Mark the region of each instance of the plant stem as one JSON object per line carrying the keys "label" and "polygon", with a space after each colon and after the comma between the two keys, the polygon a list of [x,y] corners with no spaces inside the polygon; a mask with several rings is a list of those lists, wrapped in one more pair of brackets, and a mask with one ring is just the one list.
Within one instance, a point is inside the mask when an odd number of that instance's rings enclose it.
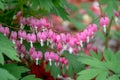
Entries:
{"label": "plant stem", "polygon": [[102,7],[99,0],[98,1],[101,14],[100,16],[103,16],[104,14],[103,9],[102,11]]}
{"label": "plant stem", "polygon": [[110,29],[113,21],[113,15],[112,18],[111,18],[109,26],[107,27],[107,31],[105,35],[105,49],[108,49],[108,45],[110,33]]}

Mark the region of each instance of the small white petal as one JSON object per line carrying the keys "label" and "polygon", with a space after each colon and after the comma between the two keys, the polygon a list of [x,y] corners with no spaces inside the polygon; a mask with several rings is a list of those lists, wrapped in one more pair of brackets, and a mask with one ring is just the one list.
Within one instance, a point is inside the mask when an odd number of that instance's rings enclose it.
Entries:
{"label": "small white petal", "polygon": [[103,29],[106,34],[106,25],[105,26],[104,24]]}
{"label": "small white petal", "polygon": [[83,47],[83,43],[81,39],[80,44],[80,46]]}
{"label": "small white petal", "polygon": [[73,52],[73,48],[71,46],[69,49],[69,53],[72,54]]}
{"label": "small white petal", "polygon": [[52,66],[52,60],[50,58],[49,61],[50,66]]}
{"label": "small white petal", "polygon": [[39,63],[39,59],[37,57],[36,59],[36,65],[40,64]]}
{"label": "small white petal", "polygon": [[23,41],[23,38],[20,38],[20,42],[22,45]]}
{"label": "small white petal", "polygon": [[41,46],[44,46],[44,43],[42,39],[40,41]]}
{"label": "small white petal", "polygon": [[88,35],[87,39],[87,43],[89,43],[90,40]]}
{"label": "small white petal", "polygon": [[33,44],[31,40],[30,43],[31,49],[33,46]]}

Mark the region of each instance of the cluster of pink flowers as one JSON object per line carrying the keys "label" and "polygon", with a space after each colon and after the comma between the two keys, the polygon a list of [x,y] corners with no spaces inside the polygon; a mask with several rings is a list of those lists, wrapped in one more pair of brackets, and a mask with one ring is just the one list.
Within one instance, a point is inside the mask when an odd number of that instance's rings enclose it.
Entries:
{"label": "cluster of pink flowers", "polygon": [[[93,38],[95,33],[98,31],[97,26],[96,24],[92,24],[88,25],[86,29],[85,30],[81,32],[77,32],[73,34],[69,33],[57,33],[53,31],[50,27],[50,23],[44,18],[40,19],[32,18],[34,17],[27,18],[21,17],[20,20],[20,24],[21,26],[19,31],[10,31],[8,27],[2,27],[4,26],[0,25],[0,32],[4,34],[5,36],[9,37],[10,40],[16,45],[15,48],[18,52],[21,58],[26,57],[24,56],[28,55],[32,58],[31,59],[36,61],[36,64],[38,64],[38,61],[42,59],[45,59],[45,61],[48,61],[50,65],[52,65],[52,61],[54,61],[56,66],[60,65],[59,64],[60,62],[63,66],[64,65],[68,66],[68,61],[65,57],[61,57],[61,55],[65,52],[63,51],[67,51],[71,54],[77,54],[79,50],[83,50],[81,49],[83,48],[85,43],[89,43],[91,38]],[[36,46],[34,46],[37,41],[37,43],[39,42],[41,47],[44,47],[45,44],[45,42],[49,49],[54,50],[50,52],[46,51],[45,53],[43,53],[40,51],[36,51],[34,47]],[[30,47],[29,51],[27,51],[25,46],[24,45],[23,41],[28,41],[26,42],[30,43]],[[30,27],[31,32],[26,32],[24,28],[25,26]],[[100,22],[104,22],[106,19],[103,18],[103,21]],[[104,23],[103,25],[105,25]]]}
{"label": "cluster of pink flowers", "polygon": [[[96,24],[92,24],[90,25],[82,32],[75,33],[74,35],[73,35],[69,33],[61,33],[59,34],[54,32],[50,29],[51,30],[40,31],[36,33],[27,33],[23,30],[19,30],[18,33],[18,38],[19,38],[22,45],[23,40],[25,40],[29,42],[31,47],[34,47],[33,44],[34,43],[37,41],[39,42],[41,46],[44,46],[44,43],[47,42],[47,45],[51,47],[49,48],[56,48],[59,54],[60,54],[64,53],[62,52],[66,50],[70,52],[70,53],[74,53],[77,49],[80,50],[82,50],[80,49],[84,46],[82,45],[87,42],[88,43],[91,37],[92,38],[95,32],[96,33],[97,31],[97,26]],[[16,33],[15,34],[16,36]]]}
{"label": "cluster of pink flowers", "polygon": [[24,29],[25,25],[30,26],[31,30],[33,30],[37,32],[38,31],[46,29],[50,27],[50,23],[48,22],[46,18],[37,19],[33,17],[29,17],[27,18],[21,17],[20,20],[21,29]]}
{"label": "cluster of pink flowers", "polygon": [[[68,60],[64,57],[60,57],[57,53],[51,52],[45,52],[44,54],[44,58],[46,62],[49,61],[50,67],[52,65],[52,61],[54,61],[56,66],[60,65],[58,64],[61,63],[63,67],[64,65],[68,66]],[[42,57],[42,52],[40,51],[36,51],[34,47],[32,47],[31,49],[30,47],[29,54],[30,56],[31,54],[31,58],[34,60],[36,60],[36,64],[38,64],[38,60],[41,60],[43,56]]]}

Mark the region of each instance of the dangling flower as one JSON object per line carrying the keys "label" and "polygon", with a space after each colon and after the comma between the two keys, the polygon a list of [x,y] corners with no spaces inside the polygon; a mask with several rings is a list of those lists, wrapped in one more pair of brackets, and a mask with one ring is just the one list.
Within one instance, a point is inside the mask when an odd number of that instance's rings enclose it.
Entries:
{"label": "dangling flower", "polygon": [[54,54],[54,56],[53,60],[55,61],[55,65],[58,66],[59,64],[59,58],[58,54]]}
{"label": "dangling flower", "polygon": [[36,65],[40,64],[39,63],[38,61],[42,59],[42,52],[40,51],[36,52],[38,51],[34,51],[32,55],[31,54],[32,59],[36,61]]}
{"label": "dangling flower", "polygon": [[21,45],[20,51],[22,52],[20,54],[21,58],[23,58],[25,53],[26,53],[26,49],[24,45]]}
{"label": "dangling flower", "polygon": [[26,37],[26,32],[21,30],[18,31],[18,37],[20,38],[20,42],[22,45],[23,41],[24,39],[25,41]]}
{"label": "dangling flower", "polygon": [[13,31],[12,31],[10,36],[10,40],[14,43],[12,44],[15,44],[15,42],[17,39],[17,32]]}
{"label": "dangling flower", "polygon": [[119,24],[118,25],[119,20],[119,14],[120,16],[119,12],[115,11],[114,10],[115,21],[118,26]]}
{"label": "dangling flower", "polygon": [[36,41],[36,35],[34,33],[30,34],[31,33],[27,34],[27,41],[30,42],[30,46],[33,47],[33,43],[37,42]]}
{"label": "dangling flower", "polygon": [[69,41],[69,50],[68,48],[69,53],[73,53],[73,48],[75,44],[75,40],[72,36]]}
{"label": "dangling flower", "polygon": [[68,61],[65,57],[61,57],[60,60],[61,65],[62,63],[62,69],[64,66],[65,65],[68,70]]}
{"label": "dangling flower", "polygon": [[42,59],[42,52],[40,51],[37,52],[36,64],[37,65],[40,63],[38,61]]}
{"label": "dangling flower", "polygon": [[41,18],[40,21],[41,27],[43,31],[46,31],[44,30],[50,26],[50,25],[49,21],[48,23],[47,20],[45,18]]}
{"label": "dangling flower", "polygon": [[61,43],[60,42],[56,45],[57,47],[57,49],[60,53],[62,49],[63,48]]}
{"label": "dangling flower", "polygon": [[45,32],[38,32],[37,35],[38,42],[40,42],[41,46],[44,46],[44,43],[47,39],[47,33]]}
{"label": "dangling flower", "polygon": [[86,42],[87,38],[87,35],[83,32],[81,32],[80,37],[80,46],[83,47],[83,43]]}
{"label": "dangling flower", "polygon": [[9,36],[9,34],[10,32],[8,27],[2,27],[2,25],[0,25],[0,32],[4,34],[5,36]]}
{"label": "dangling flower", "polygon": [[52,64],[51,53],[49,52],[45,52],[45,59],[47,62],[48,60],[51,67]]}
{"label": "dangling flower", "polygon": [[68,61],[69,60],[65,59],[64,63],[66,66],[67,71],[69,67],[68,65]]}
{"label": "dangling flower", "polygon": [[33,48],[32,46],[29,51],[29,54],[32,55],[35,50],[34,46]]}
{"label": "dangling flower", "polygon": [[60,36],[63,44],[64,42],[64,45],[67,41],[66,40],[66,35],[63,33],[60,34]]}
{"label": "dangling flower", "polygon": [[31,56],[32,60],[36,60],[37,58],[37,51],[34,51]]}
{"label": "dangling flower", "polygon": [[23,31],[25,24],[26,26],[26,18],[22,17],[20,19],[20,27]]}
{"label": "dangling flower", "polygon": [[100,19],[100,26],[104,28],[104,32],[106,33],[106,28],[109,24],[109,22],[110,22],[108,17],[106,16],[101,18]]}

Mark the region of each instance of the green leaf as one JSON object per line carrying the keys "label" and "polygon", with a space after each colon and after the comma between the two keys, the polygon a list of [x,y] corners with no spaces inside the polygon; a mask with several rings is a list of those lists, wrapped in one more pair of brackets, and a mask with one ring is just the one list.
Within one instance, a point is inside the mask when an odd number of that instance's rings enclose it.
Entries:
{"label": "green leaf", "polygon": [[119,6],[118,2],[119,4],[118,0],[99,0],[100,4],[106,4],[107,8],[106,6],[104,10],[105,14],[106,14],[111,18],[113,15],[114,17],[114,10],[118,11],[116,10],[118,10],[118,4]]}
{"label": "green leaf", "polygon": [[60,68],[61,64],[60,63],[58,67],[57,65],[56,67],[55,62],[52,61],[52,65],[50,67],[49,63],[46,68],[46,71],[50,71],[52,76],[56,79],[57,78],[60,73],[61,75],[61,69]]}
{"label": "green leaf", "polygon": [[0,68],[0,80],[17,80],[14,76],[7,71],[7,70]]}
{"label": "green leaf", "polygon": [[105,50],[104,57],[106,62],[113,62],[114,63],[114,67],[117,61],[117,59],[116,54],[115,54],[109,49],[107,50]]}
{"label": "green leaf", "polygon": [[52,13],[57,15],[58,16],[62,17],[62,19],[67,20],[68,20],[68,14],[65,10],[65,9],[60,6],[55,6],[51,11]]}
{"label": "green leaf", "polygon": [[[0,54],[2,54],[2,53],[6,55],[6,56],[12,60],[20,61],[18,57],[17,58],[17,53],[15,49],[13,47],[15,46],[13,44],[7,37],[0,33]],[[3,62],[2,61],[2,63],[3,63]]]}
{"label": "green leaf", "polygon": [[74,5],[67,2],[67,0],[61,0],[63,1],[60,0],[60,1],[61,6],[65,7],[64,6],[68,9],[71,11],[69,12],[74,12],[78,10],[78,7]]}
{"label": "green leaf", "polygon": [[110,17],[114,16],[114,10],[118,11],[116,10],[118,10],[117,1],[113,0],[109,1],[107,2],[109,2],[105,10],[105,13]]}
{"label": "green leaf", "polygon": [[[108,3],[108,0],[99,0],[100,4],[104,4]],[[111,0],[109,0],[109,1],[110,1]]]}
{"label": "green leaf", "polygon": [[118,58],[116,57],[119,55],[117,55],[110,50],[108,49],[109,50],[105,50],[104,56],[105,60],[105,63],[106,67],[116,73],[120,73],[120,69],[117,67],[120,67],[120,64],[118,63],[120,63]]}
{"label": "green leaf", "polygon": [[[73,77],[74,72],[75,73],[79,73],[78,72],[84,69],[84,65],[82,65],[80,61],[78,61],[79,56],[77,55],[71,54],[66,51],[65,50],[64,55],[68,60],[68,75],[72,77]],[[78,63],[79,63],[79,64],[78,65]]]}
{"label": "green leaf", "polygon": [[105,49],[104,53],[104,57],[105,61],[110,61],[112,56],[111,52],[112,53],[113,52],[109,49],[107,50]]}
{"label": "green leaf", "polygon": [[104,71],[100,73],[99,74],[96,78],[96,80],[107,80],[107,77],[105,76],[108,76],[108,71]]}
{"label": "green leaf", "polygon": [[4,10],[4,0],[0,0],[0,9]]}
{"label": "green leaf", "polygon": [[[101,72],[97,74],[98,75],[94,77],[96,77],[96,80],[119,80],[118,75],[119,77],[120,71],[120,60],[119,62],[120,55],[120,51],[116,53],[114,53],[109,49],[107,50],[105,50],[104,53],[103,58],[104,56],[104,61],[100,61],[102,60],[98,58],[96,54],[92,52],[91,56],[86,56],[88,55],[82,54],[81,56],[78,60],[82,63],[87,65],[90,66],[90,70],[92,69],[95,70],[94,69],[96,70],[97,69],[101,71]],[[91,70],[91,74],[88,70],[88,74],[87,71],[84,72],[80,72],[78,78],[78,80],[80,79],[83,80],[92,80],[89,78],[85,78],[84,74],[85,75],[93,75],[91,76],[95,75],[94,72],[93,70],[93,74]],[[88,77],[90,76],[85,76]]]}
{"label": "green leaf", "polygon": [[97,58],[99,60],[101,60],[102,56],[102,54],[100,52],[96,53],[94,51],[90,51],[91,56]]}
{"label": "green leaf", "polygon": [[81,22],[77,21],[76,19],[70,18],[69,19],[75,26],[78,30],[83,29],[84,29],[86,25]]}
{"label": "green leaf", "polygon": [[119,80],[118,76],[114,75],[110,77],[109,76],[108,80]]}
{"label": "green leaf", "polygon": [[114,33],[112,34],[111,34],[110,38],[111,36],[112,38],[118,40],[120,36],[120,32],[116,30],[115,30],[110,33]]}
{"label": "green leaf", "polygon": [[47,10],[49,13],[50,11],[53,7],[54,6],[52,2],[52,0],[41,0],[39,1],[40,3],[40,8]]}
{"label": "green leaf", "polygon": [[80,76],[76,79],[79,80],[90,80],[94,78],[101,72],[103,72],[99,69],[87,69],[89,70],[84,70],[77,74]]}
{"label": "green leaf", "polygon": [[23,66],[18,66],[15,64],[6,64],[2,67],[7,70],[8,70],[8,72],[15,76],[18,80],[19,79],[21,78],[21,74],[26,72],[30,70],[28,69]]}
{"label": "green leaf", "polygon": [[35,78],[35,75],[30,75],[26,76],[20,80],[41,80],[43,79],[37,78]]}
{"label": "green leaf", "polygon": [[61,2],[63,1],[58,0],[60,1],[56,0],[53,0],[53,5],[54,3],[53,10],[52,8],[51,13],[56,14],[58,16],[62,17],[62,19],[67,20],[68,20],[68,14],[64,8],[65,5],[63,3],[61,6]]}
{"label": "green leaf", "polygon": [[4,58],[2,54],[1,53],[0,51],[0,62],[3,66],[4,62]]}
{"label": "green leaf", "polygon": [[117,59],[119,59],[120,57],[120,52],[119,50],[116,54]]}
{"label": "green leaf", "polygon": [[104,63],[103,63],[99,60],[97,58],[85,55],[83,55],[78,59],[81,63],[86,64],[92,66],[90,67],[98,68],[106,70],[107,69],[103,66],[105,66]]}
{"label": "green leaf", "polygon": [[30,0],[31,5],[32,3],[32,8],[35,10],[37,10],[37,7],[41,7],[40,6],[39,0],[33,1],[35,0]]}
{"label": "green leaf", "polygon": [[60,69],[60,64],[58,67],[54,65],[56,64],[54,63],[52,64],[51,73],[55,79],[56,79],[61,72]]}
{"label": "green leaf", "polygon": [[5,0],[5,5],[6,5],[8,6],[4,6],[9,9],[9,7],[13,7],[11,8],[18,7],[16,6],[20,3],[19,2],[18,0]]}
{"label": "green leaf", "polygon": [[52,0],[30,0],[31,5],[32,3],[32,8],[35,10],[37,10],[38,7],[41,7],[39,8],[47,11],[50,12],[50,11],[53,7],[54,6]]}

